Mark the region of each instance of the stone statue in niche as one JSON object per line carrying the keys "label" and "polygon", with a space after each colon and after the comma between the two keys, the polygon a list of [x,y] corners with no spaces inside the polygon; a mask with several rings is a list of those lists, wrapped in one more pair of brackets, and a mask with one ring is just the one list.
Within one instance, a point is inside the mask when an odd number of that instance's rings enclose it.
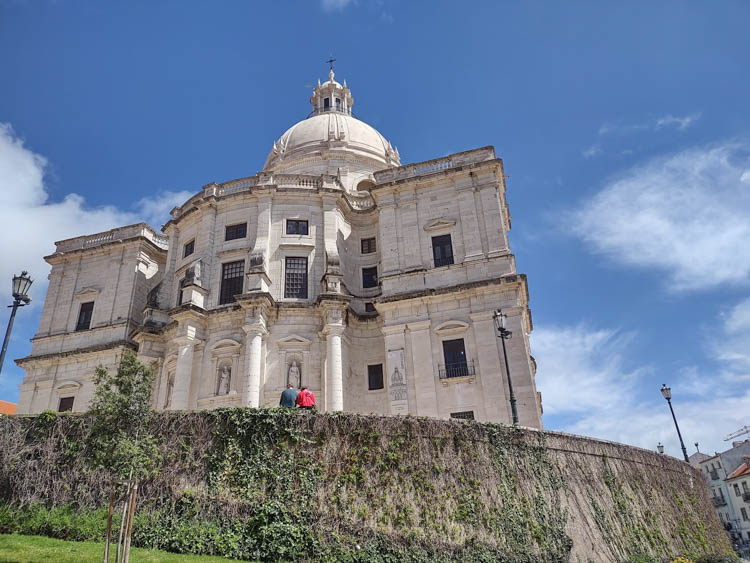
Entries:
{"label": "stone statue in niche", "polygon": [[301,387],[301,371],[299,367],[296,359],[291,361],[291,363],[288,369],[288,374],[287,383],[298,389]]}
{"label": "stone statue in niche", "polygon": [[162,408],[169,408],[171,401],[174,384],[175,376],[175,372],[170,372],[167,377],[167,384],[165,400],[164,407]]}
{"label": "stone statue in niche", "polygon": [[217,388],[217,395],[228,395],[230,391],[231,379],[231,366],[225,365],[220,368],[219,378]]}

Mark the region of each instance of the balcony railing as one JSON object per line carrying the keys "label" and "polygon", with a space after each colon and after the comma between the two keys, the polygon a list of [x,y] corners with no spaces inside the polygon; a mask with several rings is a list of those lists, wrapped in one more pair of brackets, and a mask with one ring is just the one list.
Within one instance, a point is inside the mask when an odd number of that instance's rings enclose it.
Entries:
{"label": "balcony railing", "polygon": [[356,118],[356,116],[351,110],[351,108],[344,109],[343,106],[331,106],[327,107],[317,108],[308,114],[307,118],[308,118],[325,113],[338,113],[351,116]]}
{"label": "balcony railing", "polygon": [[717,480],[719,479],[718,470],[716,469],[712,469],[709,473],[711,480]]}
{"label": "balcony railing", "polygon": [[712,501],[714,506],[717,507],[726,506],[727,504],[726,500],[722,497],[712,497]]}
{"label": "balcony railing", "polygon": [[454,260],[453,256],[445,256],[447,257],[434,258],[434,264],[436,268],[438,267],[450,265],[454,264]]}
{"label": "balcony railing", "polygon": [[464,377],[470,377],[475,376],[474,360],[469,360],[465,362],[442,364],[439,365],[439,375],[440,379],[446,379]]}

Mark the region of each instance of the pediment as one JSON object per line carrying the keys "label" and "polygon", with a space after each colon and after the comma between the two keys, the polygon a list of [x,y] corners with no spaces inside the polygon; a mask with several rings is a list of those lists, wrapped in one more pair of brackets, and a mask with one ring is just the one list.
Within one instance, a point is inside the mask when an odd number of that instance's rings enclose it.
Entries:
{"label": "pediment", "polygon": [[468,323],[458,320],[450,320],[442,323],[435,327],[433,330],[436,334],[441,335],[458,334],[466,331],[469,327]]}
{"label": "pediment", "polygon": [[93,287],[84,287],[75,294],[75,297],[79,299],[94,298],[100,293],[100,289]]}
{"label": "pediment", "polygon": [[453,228],[456,224],[456,220],[448,218],[439,218],[433,220],[429,222],[423,227],[425,231],[433,231],[442,229]]}
{"label": "pediment", "polygon": [[302,349],[300,348],[310,349],[311,341],[305,337],[293,334],[277,341],[277,346],[281,349]]}
{"label": "pediment", "polygon": [[72,381],[64,381],[59,384],[56,389],[56,392],[61,394],[74,393],[80,389],[81,385],[80,383],[70,380]]}
{"label": "pediment", "polygon": [[212,350],[214,351],[226,349],[231,348],[237,348],[242,347],[240,343],[232,339],[223,339],[218,341],[213,345]]}

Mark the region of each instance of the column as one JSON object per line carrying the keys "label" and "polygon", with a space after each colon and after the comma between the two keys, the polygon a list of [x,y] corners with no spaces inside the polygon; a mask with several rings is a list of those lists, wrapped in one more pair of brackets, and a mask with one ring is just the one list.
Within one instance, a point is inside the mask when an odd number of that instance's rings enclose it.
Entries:
{"label": "column", "polygon": [[507,392],[507,380],[504,363],[501,358],[502,352],[493,317],[493,311],[470,314],[476,346],[477,376],[476,380],[480,388],[480,394],[483,398],[486,420],[490,422],[499,422],[510,424],[512,420],[509,399]]}
{"label": "column", "polygon": [[408,324],[414,370],[414,376],[416,407],[415,411],[418,416],[438,417],[439,413],[432,354],[430,327],[431,321],[421,321]]}
{"label": "column", "polygon": [[184,338],[179,344],[175,376],[169,409],[174,410],[187,410],[188,406],[189,390],[192,377],[193,355],[194,344],[197,342],[193,339]]}
{"label": "column", "polygon": [[330,401],[330,411],[342,411],[344,407],[343,386],[342,345],[342,335],[344,330],[344,326],[326,326],[327,344],[327,372],[328,386]]}
{"label": "column", "polygon": [[477,213],[474,195],[475,188],[471,187],[458,190],[458,199],[463,242],[465,254],[464,258],[464,262],[481,259],[483,255],[479,225],[477,219]]}
{"label": "column", "polygon": [[246,333],[246,352],[247,356],[246,387],[245,395],[243,403],[248,407],[259,408],[260,390],[260,380],[262,364],[262,341],[263,335],[267,333],[264,326],[259,323],[251,325],[247,325],[242,328]]}

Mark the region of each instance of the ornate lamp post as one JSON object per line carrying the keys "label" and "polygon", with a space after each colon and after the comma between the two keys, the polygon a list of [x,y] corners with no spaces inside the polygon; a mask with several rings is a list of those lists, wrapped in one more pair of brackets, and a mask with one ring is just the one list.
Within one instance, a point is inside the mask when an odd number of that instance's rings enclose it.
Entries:
{"label": "ornate lamp post", "polygon": [[657,449],[658,453],[663,454],[664,452],[664,446],[660,441],[657,446]]}
{"label": "ornate lamp post", "polygon": [[498,335],[502,342],[502,346],[508,384],[510,401],[513,422],[514,426],[519,424],[518,413],[517,414],[516,400],[512,384],[507,356],[505,340],[512,338],[512,332],[506,329],[505,326],[506,315],[499,309],[494,312],[493,316]]}
{"label": "ornate lamp post", "polygon": [[13,308],[12,310],[0,355],[0,373],[1,373],[9,339],[12,329],[16,312],[18,307],[26,305],[31,301],[27,294],[30,287],[33,281],[28,275],[28,271],[23,271],[20,276],[14,276],[12,284],[12,295],[14,299],[13,304],[8,306]]}
{"label": "ornate lamp post", "polygon": [[671,388],[666,386],[666,384],[662,385],[661,392],[665,399],[668,403],[675,425],[677,431],[685,461],[689,463],[689,461],[685,446],[676,419],[672,406],[671,401]]}

